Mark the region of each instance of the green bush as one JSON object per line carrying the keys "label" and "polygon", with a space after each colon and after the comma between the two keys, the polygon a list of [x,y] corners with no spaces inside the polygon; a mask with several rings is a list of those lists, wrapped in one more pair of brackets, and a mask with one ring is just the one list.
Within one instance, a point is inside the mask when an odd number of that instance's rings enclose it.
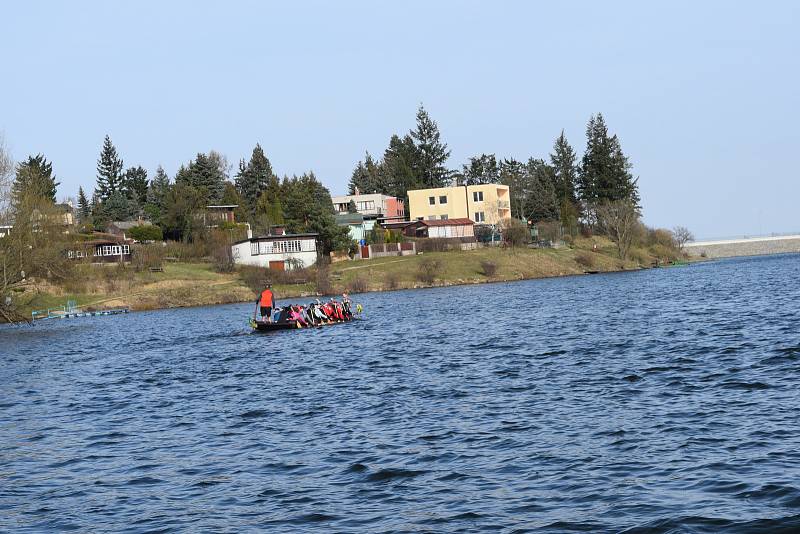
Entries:
{"label": "green bush", "polygon": [[140,225],[131,228],[129,232],[128,232],[133,239],[140,242],[147,241],[159,241],[163,239],[162,229],[158,226],[152,225]]}

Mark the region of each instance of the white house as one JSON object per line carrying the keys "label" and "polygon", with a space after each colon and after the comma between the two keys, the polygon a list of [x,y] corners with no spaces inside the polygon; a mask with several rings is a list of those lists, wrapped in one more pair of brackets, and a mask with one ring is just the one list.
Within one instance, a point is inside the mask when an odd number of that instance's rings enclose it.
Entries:
{"label": "white house", "polygon": [[308,267],[315,264],[317,260],[317,233],[306,233],[304,234],[295,234],[273,235],[255,237],[237,242],[232,245],[233,260],[237,264],[265,267],[276,270],[290,270],[296,268]]}

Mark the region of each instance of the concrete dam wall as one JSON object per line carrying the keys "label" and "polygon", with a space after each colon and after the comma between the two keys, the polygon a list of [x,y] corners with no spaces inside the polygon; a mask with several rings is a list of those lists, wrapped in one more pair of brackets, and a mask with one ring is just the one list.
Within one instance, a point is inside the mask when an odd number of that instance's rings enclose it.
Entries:
{"label": "concrete dam wall", "polygon": [[709,258],[719,258],[787,253],[800,253],[800,235],[792,235],[788,236],[781,236],[737,239],[686,243],[684,249],[691,256],[703,256]]}

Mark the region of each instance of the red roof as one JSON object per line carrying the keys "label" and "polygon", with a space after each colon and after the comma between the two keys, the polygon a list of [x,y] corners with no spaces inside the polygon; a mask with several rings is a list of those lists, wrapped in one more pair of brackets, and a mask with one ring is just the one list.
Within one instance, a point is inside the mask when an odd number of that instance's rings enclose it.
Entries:
{"label": "red roof", "polygon": [[455,219],[435,220],[428,220],[418,221],[426,226],[457,226],[474,225],[474,223],[471,219],[465,218],[453,218]]}

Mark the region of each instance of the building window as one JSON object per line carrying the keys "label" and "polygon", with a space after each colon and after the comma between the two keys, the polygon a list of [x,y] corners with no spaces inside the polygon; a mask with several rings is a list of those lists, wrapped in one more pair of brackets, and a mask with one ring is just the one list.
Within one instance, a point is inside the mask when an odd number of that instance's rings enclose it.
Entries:
{"label": "building window", "polygon": [[427,220],[435,220],[436,218],[436,216],[434,215],[429,215],[427,218]]}
{"label": "building window", "polygon": [[477,223],[486,221],[485,220],[485,212],[475,212],[474,215],[474,221]]}
{"label": "building window", "polygon": [[449,216],[446,214],[444,214],[440,216],[440,219],[443,220],[448,220]]}
{"label": "building window", "polygon": [[483,195],[483,191],[477,191],[473,192],[473,201],[476,202],[482,202],[484,199]]}
{"label": "building window", "polygon": [[259,254],[259,243],[257,242],[251,242],[250,245],[251,252],[251,256],[255,256]]}
{"label": "building window", "polygon": [[429,205],[435,205],[435,198],[434,196],[430,196],[429,199]]}
{"label": "building window", "polygon": [[122,254],[124,254],[126,255],[130,253],[130,249],[129,245],[122,245]]}
{"label": "building window", "polygon": [[445,195],[441,195],[443,196],[439,196],[439,203],[442,204],[447,204],[447,196]]}

